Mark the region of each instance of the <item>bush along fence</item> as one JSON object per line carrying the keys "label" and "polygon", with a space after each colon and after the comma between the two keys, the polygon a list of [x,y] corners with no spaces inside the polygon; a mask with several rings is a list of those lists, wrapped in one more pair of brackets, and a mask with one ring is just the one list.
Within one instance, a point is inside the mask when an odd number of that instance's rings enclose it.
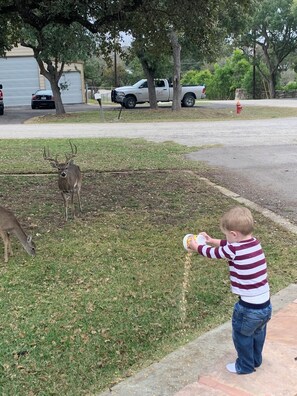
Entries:
{"label": "bush along fence", "polygon": [[[276,99],[293,98],[297,98],[297,90],[276,90],[275,100]],[[248,93],[245,89],[243,89],[239,88],[235,90],[235,100],[252,99],[253,99],[252,95]],[[260,97],[257,96],[256,99],[269,99],[269,95],[267,91],[262,91]]]}

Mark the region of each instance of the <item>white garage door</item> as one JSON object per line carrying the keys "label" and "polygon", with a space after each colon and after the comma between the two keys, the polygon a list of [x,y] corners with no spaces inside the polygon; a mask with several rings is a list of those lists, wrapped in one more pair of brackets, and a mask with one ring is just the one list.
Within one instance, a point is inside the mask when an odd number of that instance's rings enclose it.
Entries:
{"label": "white garage door", "polygon": [[[0,58],[0,82],[3,86],[5,106],[9,106],[30,105],[32,95],[39,87],[39,67],[34,57],[9,57],[7,58]],[[83,103],[83,96],[81,84],[81,75],[79,71],[64,72],[59,83],[67,89],[62,90],[62,100],[64,104]],[[50,85],[47,79],[46,84],[47,89],[50,89]]]}
{"label": "white garage door", "polygon": [[32,93],[34,93],[39,86],[39,69],[36,60],[31,57],[13,57],[9,58],[0,58],[0,82],[3,86],[5,105],[6,106],[30,105]]}
{"label": "white garage door", "polygon": [[[61,88],[61,92],[62,100],[64,104],[70,104],[83,103],[83,99],[81,83],[81,77],[80,72],[76,71],[71,71],[69,72],[65,72],[60,79],[59,85]],[[46,81],[46,85],[47,89],[50,89],[50,85],[48,81]]]}

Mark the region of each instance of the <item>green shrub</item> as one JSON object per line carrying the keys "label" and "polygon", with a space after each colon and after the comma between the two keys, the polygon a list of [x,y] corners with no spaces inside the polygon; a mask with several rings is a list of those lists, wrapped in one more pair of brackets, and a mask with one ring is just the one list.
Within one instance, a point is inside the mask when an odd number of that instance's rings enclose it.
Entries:
{"label": "green shrub", "polygon": [[182,79],[182,84],[205,84],[207,88],[207,99],[219,99],[223,100],[228,99],[234,99],[236,88],[242,88],[245,77],[251,71],[252,67],[248,61],[243,51],[238,49],[233,52],[232,57],[227,59],[223,65],[215,64],[213,74],[208,70],[201,71],[191,70],[186,73]]}
{"label": "green shrub", "polygon": [[286,91],[295,90],[297,89],[297,81],[293,81],[295,82],[291,82],[287,83],[285,87],[282,88]]}

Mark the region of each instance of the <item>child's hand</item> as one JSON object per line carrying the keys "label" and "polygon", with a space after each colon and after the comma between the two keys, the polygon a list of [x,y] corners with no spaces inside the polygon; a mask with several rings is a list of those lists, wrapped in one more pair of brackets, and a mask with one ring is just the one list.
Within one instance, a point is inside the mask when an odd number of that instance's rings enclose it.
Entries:
{"label": "child's hand", "polygon": [[188,250],[191,251],[196,251],[197,253],[198,245],[194,237],[193,236],[190,240],[190,241],[188,245]]}
{"label": "child's hand", "polygon": [[221,240],[219,239],[215,239],[210,236],[206,233],[205,232],[201,232],[200,235],[203,235],[205,239],[205,243],[208,244],[210,244],[216,246],[220,246]]}
{"label": "child's hand", "polygon": [[198,234],[201,235],[205,238],[205,242],[209,244],[210,243],[212,243],[213,238],[210,236],[205,232],[202,232]]}

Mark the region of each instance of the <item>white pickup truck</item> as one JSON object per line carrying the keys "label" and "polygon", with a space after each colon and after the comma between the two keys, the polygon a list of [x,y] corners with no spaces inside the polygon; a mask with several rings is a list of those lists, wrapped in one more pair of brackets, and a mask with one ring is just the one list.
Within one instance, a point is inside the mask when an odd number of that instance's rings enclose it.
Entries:
{"label": "white pickup truck", "polygon": [[[125,86],[116,88],[111,91],[111,102],[119,103],[124,107],[130,109],[134,108],[138,102],[138,104],[149,102],[148,85],[146,79],[142,79],[131,86]],[[182,107],[193,107],[196,99],[202,99],[206,97],[206,86],[182,86]],[[158,102],[168,102],[173,100],[173,87],[169,83],[167,79],[155,79],[156,98]]]}

